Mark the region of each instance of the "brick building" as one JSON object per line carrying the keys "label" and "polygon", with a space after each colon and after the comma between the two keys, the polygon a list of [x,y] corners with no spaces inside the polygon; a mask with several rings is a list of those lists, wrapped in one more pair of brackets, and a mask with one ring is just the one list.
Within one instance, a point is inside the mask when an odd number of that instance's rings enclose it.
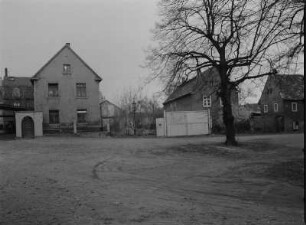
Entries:
{"label": "brick building", "polygon": [[122,119],[124,119],[121,108],[109,101],[105,99],[100,102],[101,121],[102,123],[102,130],[110,133],[114,132],[118,132],[123,129],[124,123],[123,125],[124,120]]}
{"label": "brick building", "polygon": [[269,76],[267,80],[260,99],[259,103],[261,110],[263,126],[262,130],[266,132],[299,131],[304,130],[304,75],[284,75],[276,74],[278,75]]}
{"label": "brick building", "polygon": [[15,111],[30,111],[34,109],[34,102],[33,87],[29,77],[17,77],[8,75],[8,71],[9,70],[5,69],[5,75],[1,81],[0,88],[0,133],[10,133],[15,131]]}
{"label": "brick building", "polygon": [[[224,128],[222,115],[223,115],[222,107],[223,107],[221,99],[218,95],[218,91],[220,84],[220,78],[218,73],[216,69],[210,68],[202,73],[201,75],[187,81],[183,83],[175,89],[173,93],[169,96],[163,104],[165,112],[178,111],[189,111],[210,110],[210,116],[212,132],[216,131],[217,132]],[[235,117],[237,117],[238,113],[238,92],[234,90],[231,97],[232,99],[232,110]]]}

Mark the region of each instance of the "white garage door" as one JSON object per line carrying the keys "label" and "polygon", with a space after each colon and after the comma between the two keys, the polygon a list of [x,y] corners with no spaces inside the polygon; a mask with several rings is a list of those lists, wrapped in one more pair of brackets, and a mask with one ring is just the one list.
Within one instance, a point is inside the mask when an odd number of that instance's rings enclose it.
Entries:
{"label": "white garage door", "polygon": [[165,113],[166,131],[166,135],[169,136],[178,136],[193,135],[197,135],[208,134],[209,132],[209,119],[208,112],[205,110],[201,111],[187,111],[167,112]]}

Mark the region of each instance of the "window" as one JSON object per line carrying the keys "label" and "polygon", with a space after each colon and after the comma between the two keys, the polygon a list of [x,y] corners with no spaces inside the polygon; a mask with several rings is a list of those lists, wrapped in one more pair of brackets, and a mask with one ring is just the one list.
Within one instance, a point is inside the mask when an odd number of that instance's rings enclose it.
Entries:
{"label": "window", "polygon": [[71,65],[69,64],[63,64],[63,74],[71,74]]}
{"label": "window", "polygon": [[220,106],[223,107],[223,102],[221,98],[220,99]]}
{"label": "window", "polygon": [[86,97],[86,83],[77,83],[76,85],[77,93],[77,97]]}
{"label": "window", "polygon": [[297,121],[293,121],[293,130],[298,130],[299,128],[299,122]]}
{"label": "window", "polygon": [[278,103],[274,103],[274,112],[278,112]]}
{"label": "window", "polygon": [[267,113],[268,111],[268,105],[264,105],[264,113]]}
{"label": "window", "polygon": [[48,86],[48,96],[53,97],[57,97],[58,95],[58,84],[56,83],[49,83]]}
{"label": "window", "polygon": [[272,88],[268,88],[267,90],[267,94],[272,94],[273,90]]}
{"label": "window", "polygon": [[203,96],[203,107],[211,107],[211,96]]}
{"label": "window", "polygon": [[292,102],[291,104],[292,112],[297,112],[297,103],[296,102]]}
{"label": "window", "polygon": [[49,123],[52,124],[58,124],[59,122],[59,110],[49,110]]}
{"label": "window", "polygon": [[85,109],[81,109],[77,110],[77,122],[80,123],[85,123],[86,121],[87,110]]}

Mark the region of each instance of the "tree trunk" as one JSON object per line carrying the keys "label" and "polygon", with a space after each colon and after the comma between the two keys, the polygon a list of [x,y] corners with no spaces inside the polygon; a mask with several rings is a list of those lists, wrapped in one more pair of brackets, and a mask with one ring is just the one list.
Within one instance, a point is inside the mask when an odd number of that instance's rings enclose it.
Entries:
{"label": "tree trunk", "polygon": [[219,69],[219,71],[221,78],[221,97],[223,104],[223,121],[225,126],[226,136],[226,140],[225,144],[228,145],[237,145],[237,140],[236,142],[235,134],[234,117],[232,112],[231,97],[231,93],[232,91],[230,85],[226,76],[226,72],[221,70],[221,72]]}

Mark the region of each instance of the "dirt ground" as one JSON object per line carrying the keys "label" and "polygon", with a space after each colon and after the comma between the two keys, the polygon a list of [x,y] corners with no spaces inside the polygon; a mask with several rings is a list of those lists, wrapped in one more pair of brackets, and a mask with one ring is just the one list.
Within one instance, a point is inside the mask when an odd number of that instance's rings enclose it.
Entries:
{"label": "dirt ground", "polygon": [[261,224],[294,225],[303,224],[303,151],[304,143],[303,134],[244,136],[239,137],[240,146],[229,148],[221,144],[223,137],[156,138],[114,138],[46,137],[29,140],[0,140],[0,225],[112,225],[121,224],[128,225],[133,224],[198,225],[211,224],[224,225]]}

